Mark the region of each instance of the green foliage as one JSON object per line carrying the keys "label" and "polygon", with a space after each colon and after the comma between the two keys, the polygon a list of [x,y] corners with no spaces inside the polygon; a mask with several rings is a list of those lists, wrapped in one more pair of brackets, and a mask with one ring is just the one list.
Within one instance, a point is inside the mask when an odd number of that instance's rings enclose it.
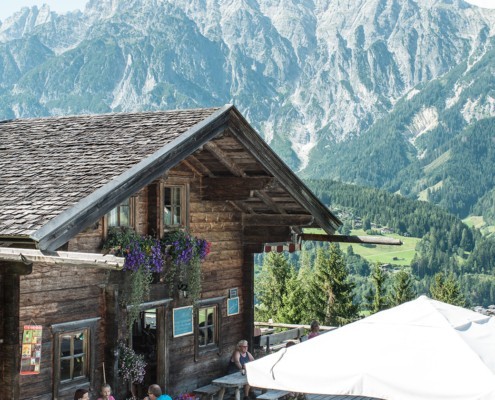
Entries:
{"label": "green foliage", "polygon": [[454,305],[464,307],[466,303],[464,295],[462,294],[460,286],[458,282],[455,277],[451,274],[446,277],[441,271],[434,276],[434,280],[430,287],[430,292],[433,299],[448,303]]}
{"label": "green foliage", "polygon": [[153,276],[151,272],[142,267],[130,272],[127,281],[127,287],[126,291],[123,295],[123,302],[126,307],[127,305],[127,322],[129,335],[132,335],[132,329],[134,322],[138,320],[140,312],[140,304],[149,296],[150,290],[150,286],[153,281]]}
{"label": "green foliage", "polygon": [[378,312],[388,307],[387,296],[385,290],[385,285],[386,277],[385,273],[379,264],[374,264],[371,272],[370,279],[373,285],[373,292],[371,305],[370,310],[374,313]]}
{"label": "green foliage", "polygon": [[393,307],[397,306],[408,301],[413,300],[416,296],[413,285],[412,277],[410,273],[404,269],[402,269],[393,275],[393,281],[390,293],[389,300],[389,304]]}
{"label": "green foliage", "polygon": [[314,319],[321,321],[325,325],[340,326],[357,319],[357,308],[353,301],[353,293],[354,285],[348,278],[348,271],[343,254],[338,245],[333,244],[327,249],[319,249],[317,252],[313,277],[310,284],[310,291],[308,292],[309,306]]}
{"label": "green foliage", "polygon": [[294,279],[295,271],[293,266],[289,264],[283,253],[270,252],[264,259],[261,273],[258,276],[255,288],[255,294],[258,304],[255,310],[255,318],[260,321],[268,321],[270,318],[276,321],[283,306],[284,296],[286,298],[290,280]]}

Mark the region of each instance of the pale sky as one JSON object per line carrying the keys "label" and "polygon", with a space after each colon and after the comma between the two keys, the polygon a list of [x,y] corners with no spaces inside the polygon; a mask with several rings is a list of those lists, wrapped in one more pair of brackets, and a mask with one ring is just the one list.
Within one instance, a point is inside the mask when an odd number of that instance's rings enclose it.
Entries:
{"label": "pale sky", "polygon": [[89,0],[0,0],[0,20],[3,21],[10,16],[23,7],[30,7],[36,5],[40,7],[44,4],[48,4],[51,10],[60,14],[78,9],[84,10],[85,6]]}
{"label": "pale sky", "polygon": [[[49,5],[52,11],[55,11],[60,14],[77,9],[84,10],[86,4],[89,0],[0,0],[0,20],[3,21],[8,17],[25,6],[29,6],[38,5],[38,7],[45,3]],[[469,3],[488,8],[495,8],[495,0],[465,0]]]}

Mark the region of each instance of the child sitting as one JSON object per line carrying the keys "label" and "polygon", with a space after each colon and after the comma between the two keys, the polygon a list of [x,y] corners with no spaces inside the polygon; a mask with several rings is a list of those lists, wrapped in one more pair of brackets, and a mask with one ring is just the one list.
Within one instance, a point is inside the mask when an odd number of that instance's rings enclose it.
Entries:
{"label": "child sitting", "polygon": [[115,399],[111,394],[111,386],[108,384],[103,384],[101,388],[101,393],[100,391],[101,397],[98,398],[98,400],[115,400]]}

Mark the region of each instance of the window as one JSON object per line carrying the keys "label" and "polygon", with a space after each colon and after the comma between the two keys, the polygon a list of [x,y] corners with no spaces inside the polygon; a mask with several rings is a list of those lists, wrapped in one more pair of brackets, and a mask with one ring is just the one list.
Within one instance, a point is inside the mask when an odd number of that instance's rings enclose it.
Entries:
{"label": "window", "polygon": [[174,186],[172,187],[164,187],[164,194],[163,221],[165,228],[170,228],[179,227],[184,224],[182,224],[183,218],[182,219],[183,205],[183,188],[179,186]]}
{"label": "window", "polygon": [[60,335],[59,343],[60,365],[60,381],[63,383],[76,380],[83,378],[87,378],[88,374],[88,345],[89,329],[83,329],[72,332],[68,332]]}
{"label": "window", "polygon": [[217,326],[216,322],[217,308],[216,306],[209,307],[199,308],[198,313],[198,346],[202,347],[214,344],[216,344],[217,333]]}
{"label": "window", "polygon": [[218,298],[207,299],[203,299],[196,302],[195,321],[195,359],[198,360],[201,355],[209,353],[212,351],[220,352],[221,347],[222,336],[219,328],[221,325],[222,305],[225,301],[225,297],[216,297]]}
{"label": "window", "polygon": [[121,203],[107,214],[108,227],[119,226],[131,226],[130,209],[130,199],[127,199]]}
{"label": "window", "polygon": [[60,391],[82,383],[93,381],[92,372],[95,368],[94,362],[96,329],[98,318],[84,320],[52,325],[54,353],[54,364],[53,368],[54,374],[54,389],[53,397],[58,399]]}

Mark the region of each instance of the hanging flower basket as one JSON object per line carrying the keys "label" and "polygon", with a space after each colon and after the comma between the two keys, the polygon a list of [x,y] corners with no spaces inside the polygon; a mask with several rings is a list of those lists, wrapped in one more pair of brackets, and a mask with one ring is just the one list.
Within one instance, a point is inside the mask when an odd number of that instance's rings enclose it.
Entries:
{"label": "hanging flower basket", "polygon": [[136,353],[133,349],[129,347],[123,342],[119,342],[118,346],[119,350],[118,372],[120,377],[125,381],[131,383],[142,383],[145,375],[145,368],[147,364],[144,360],[144,356]]}
{"label": "hanging flower basket", "polygon": [[193,301],[199,298],[201,290],[201,263],[206,258],[210,251],[211,244],[205,240],[195,237],[184,231],[176,231],[166,235],[161,242],[164,249],[165,259],[167,263],[167,267],[165,271],[165,281],[169,283],[169,286],[172,293],[178,293],[179,296],[191,298]]}

